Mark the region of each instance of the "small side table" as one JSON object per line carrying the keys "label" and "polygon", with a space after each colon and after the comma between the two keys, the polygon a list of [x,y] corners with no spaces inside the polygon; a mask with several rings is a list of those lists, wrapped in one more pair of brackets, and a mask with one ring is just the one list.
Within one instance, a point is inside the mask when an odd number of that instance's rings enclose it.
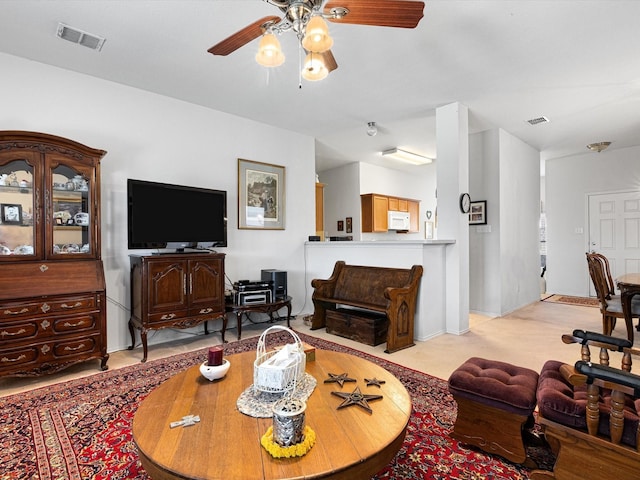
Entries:
{"label": "small side table", "polygon": [[[291,306],[291,302],[292,298],[289,295],[283,298],[269,303],[258,304],[240,305],[229,303],[226,304],[225,309],[227,313],[235,313],[237,318],[238,340],[241,340],[242,326],[242,318],[243,314],[247,314],[252,312],[268,314],[270,318],[269,322],[273,322],[273,313],[283,308],[287,307],[287,327],[290,328]],[[226,321],[223,322],[222,335],[222,341],[225,342]]]}

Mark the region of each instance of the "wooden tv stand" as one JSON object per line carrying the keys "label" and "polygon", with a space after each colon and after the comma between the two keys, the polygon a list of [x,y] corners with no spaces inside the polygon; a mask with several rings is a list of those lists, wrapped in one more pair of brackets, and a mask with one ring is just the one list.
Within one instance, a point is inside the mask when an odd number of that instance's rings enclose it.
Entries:
{"label": "wooden tv stand", "polygon": [[[128,323],[132,341],[129,351],[135,347],[135,328],[140,330],[143,349],[142,363],[146,361],[148,352],[147,339],[147,331],[165,328],[190,328],[207,321],[219,318],[224,319],[225,313],[224,279],[224,254],[216,253],[187,253],[189,254],[130,255],[131,271],[131,315]],[[208,333],[206,322],[204,334]]]}

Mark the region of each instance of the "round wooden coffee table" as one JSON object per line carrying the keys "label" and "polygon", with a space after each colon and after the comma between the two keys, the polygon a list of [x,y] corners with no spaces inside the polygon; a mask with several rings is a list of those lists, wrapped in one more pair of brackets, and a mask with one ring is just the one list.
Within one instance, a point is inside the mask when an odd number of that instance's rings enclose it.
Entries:
{"label": "round wooden coffee table", "polygon": [[[316,432],[317,443],[304,457],[274,459],[260,444],[260,438],[272,424],[271,418],[254,418],[238,412],[236,401],[242,392],[253,383],[253,364],[257,353],[247,352],[229,356],[231,367],[225,378],[210,382],[200,375],[199,366],[195,366],[167,380],[143,400],[134,418],[132,430],[142,464],[153,480],[176,479],[282,479],[305,478],[360,479],[369,478],[387,465],[402,446],[411,412],[411,400],[404,386],[389,372],[369,361],[349,354],[316,350],[316,360],[307,362],[306,371],[317,379],[317,386],[307,403],[306,424]],[[383,395],[382,399],[370,401],[371,414],[357,404],[338,409],[344,400],[330,392],[337,391],[352,393],[357,386],[364,395]],[[170,428],[169,424],[188,415],[198,415],[201,421],[191,426]],[[345,382],[342,389],[338,383],[324,383],[330,374],[346,374],[358,382]],[[378,379],[381,386],[367,385],[365,379]]]}

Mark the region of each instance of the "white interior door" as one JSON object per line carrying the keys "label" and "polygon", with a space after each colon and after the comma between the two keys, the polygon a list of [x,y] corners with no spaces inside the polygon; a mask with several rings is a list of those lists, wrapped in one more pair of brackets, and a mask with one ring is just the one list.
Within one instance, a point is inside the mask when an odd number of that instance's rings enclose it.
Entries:
{"label": "white interior door", "polygon": [[[635,273],[640,272],[640,191],[589,195],[589,250],[603,254],[608,258],[613,278],[626,273]],[[589,279],[590,295],[595,296],[592,283]]]}

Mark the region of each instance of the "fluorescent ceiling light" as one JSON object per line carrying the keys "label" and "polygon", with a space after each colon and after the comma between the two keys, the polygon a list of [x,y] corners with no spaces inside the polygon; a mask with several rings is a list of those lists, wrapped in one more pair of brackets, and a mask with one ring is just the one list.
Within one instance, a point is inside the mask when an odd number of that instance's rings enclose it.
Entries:
{"label": "fluorescent ceiling light", "polygon": [[390,158],[408,163],[415,165],[422,165],[432,163],[433,159],[397,148],[393,148],[382,152],[382,156]]}

